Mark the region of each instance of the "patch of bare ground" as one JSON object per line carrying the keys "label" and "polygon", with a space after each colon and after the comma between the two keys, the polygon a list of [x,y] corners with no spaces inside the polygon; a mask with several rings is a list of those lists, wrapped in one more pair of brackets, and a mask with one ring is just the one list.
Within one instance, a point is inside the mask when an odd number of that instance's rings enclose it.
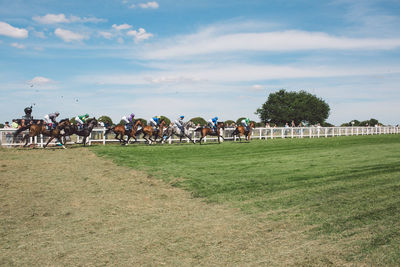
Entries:
{"label": "patch of bare ground", "polygon": [[263,215],[256,217],[248,215],[224,205],[207,203],[201,199],[191,197],[190,193],[134,170],[118,166],[103,158],[99,158],[86,149],[77,148],[64,150],[24,150],[0,149],[0,265],[187,265],[338,265],[347,265],[341,259],[341,250],[325,240],[311,240],[306,234],[306,227],[290,221],[273,222]]}

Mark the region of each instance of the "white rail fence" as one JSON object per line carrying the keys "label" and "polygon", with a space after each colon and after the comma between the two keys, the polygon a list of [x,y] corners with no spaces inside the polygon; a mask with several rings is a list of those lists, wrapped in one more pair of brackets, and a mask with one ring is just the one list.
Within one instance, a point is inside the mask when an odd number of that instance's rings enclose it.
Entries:
{"label": "white rail fence", "polygon": [[[252,139],[262,139],[287,138],[316,138],[342,136],[393,134],[400,134],[400,127],[396,126],[383,126],[381,127],[311,127],[267,128],[254,128],[252,134]],[[23,145],[22,138],[28,132],[23,132],[16,137],[12,136],[16,129],[0,129],[0,145],[8,147]],[[87,141],[88,145],[95,144],[101,144],[105,145],[107,143],[120,142],[114,138],[115,134],[111,133],[106,136],[105,135],[106,128],[94,128],[90,137]],[[48,140],[48,138],[41,135],[29,139],[28,145],[32,145],[40,147],[44,146]],[[225,140],[237,141],[239,138],[231,136],[235,128],[225,128],[222,134]],[[78,136],[74,136],[66,143],[69,144],[81,143],[83,139]],[[193,128],[191,131],[191,136],[194,141],[198,141],[200,138],[200,132],[194,132]],[[213,137],[208,136],[203,139],[204,142],[217,141],[217,137],[213,136]],[[175,136],[167,141],[169,143],[179,142],[179,138]],[[141,137],[137,139],[141,143],[146,142]],[[183,141],[190,142],[188,138],[184,138]],[[56,145],[55,141],[53,141],[49,144]]]}

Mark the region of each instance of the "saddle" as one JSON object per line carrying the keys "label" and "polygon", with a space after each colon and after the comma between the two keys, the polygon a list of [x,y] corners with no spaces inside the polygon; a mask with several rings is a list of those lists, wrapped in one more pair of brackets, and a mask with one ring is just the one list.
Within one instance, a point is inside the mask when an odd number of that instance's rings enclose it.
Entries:
{"label": "saddle", "polygon": [[130,131],[131,131],[131,130],[133,126],[132,124],[125,124],[125,130]]}
{"label": "saddle", "polygon": [[82,130],[86,129],[87,125],[85,124],[79,124],[77,125],[78,129],[78,130]]}
{"label": "saddle", "polygon": [[46,124],[46,129],[50,131],[55,129],[57,125],[58,124],[53,123],[50,123]]}

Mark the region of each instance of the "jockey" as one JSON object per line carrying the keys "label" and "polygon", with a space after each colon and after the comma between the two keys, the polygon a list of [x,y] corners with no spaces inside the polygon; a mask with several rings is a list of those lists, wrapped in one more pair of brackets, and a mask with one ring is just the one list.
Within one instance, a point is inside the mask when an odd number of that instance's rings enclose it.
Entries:
{"label": "jockey", "polygon": [[84,126],[86,122],[86,120],[89,116],[89,114],[84,114],[86,115],[83,115],[75,117],[75,121],[77,122],[79,128],[81,129],[83,125]]}
{"label": "jockey", "polygon": [[125,123],[126,130],[128,130],[132,129],[134,119],[135,115],[136,114],[132,113],[131,114],[127,116],[123,116],[122,119],[126,124]]}
{"label": "jockey", "polygon": [[154,117],[150,119],[149,124],[151,126],[156,130],[157,130],[160,123],[160,121],[161,117],[159,116],[154,116]]}
{"label": "jockey", "polygon": [[33,120],[33,118],[31,114],[32,112],[32,106],[28,107],[27,106],[24,110],[25,114],[26,115],[22,116],[22,120],[23,118],[29,125],[29,122]]}
{"label": "jockey", "polygon": [[55,127],[57,124],[56,118],[59,116],[59,112],[53,112],[55,113],[51,113],[44,116],[45,121],[48,125],[48,129],[50,129],[55,128]]}
{"label": "jockey", "polygon": [[242,120],[241,123],[244,128],[245,126],[245,128],[248,133],[249,129],[249,125],[250,121],[249,118],[246,118]]}
{"label": "jockey", "polygon": [[216,125],[217,127],[218,117],[215,117],[210,119],[209,118],[208,123],[210,127],[211,128],[215,131],[217,130]]}
{"label": "jockey", "polygon": [[184,120],[183,122],[184,117],[182,114],[180,117],[175,120],[175,125],[181,130],[181,134],[184,134],[184,126],[183,128]]}

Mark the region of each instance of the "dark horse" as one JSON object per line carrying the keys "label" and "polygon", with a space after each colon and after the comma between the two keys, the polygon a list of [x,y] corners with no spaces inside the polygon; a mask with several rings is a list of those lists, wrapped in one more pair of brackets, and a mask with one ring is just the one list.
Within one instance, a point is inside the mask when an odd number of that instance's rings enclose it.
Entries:
{"label": "dark horse", "polygon": [[249,128],[248,132],[244,126],[237,126],[237,127],[233,132],[231,137],[238,136],[240,141],[241,143],[241,135],[243,135],[245,136],[245,140],[250,141],[252,132],[252,130],[254,127],[254,122],[250,122],[249,127]]}
{"label": "dark horse", "polygon": [[224,131],[224,123],[222,122],[218,122],[216,131],[215,132],[212,128],[206,127],[200,127],[195,130],[195,131],[200,132],[201,136],[199,142],[201,146],[201,142],[205,136],[206,137],[208,135],[214,136],[218,136],[218,143],[220,143],[220,137],[224,140],[225,140],[221,134],[220,133],[220,129],[223,129]]}
{"label": "dark horse", "polygon": [[[134,123],[134,124],[130,130],[126,130],[124,125],[117,125],[113,127],[107,129],[107,130],[104,135],[108,135],[112,130],[116,135],[115,134],[115,139],[117,139],[120,141],[121,145],[124,144],[128,144],[130,139],[130,138],[134,138],[136,140],[133,142],[137,142],[137,140],[136,135],[140,133],[138,133],[138,128],[139,124],[142,128],[142,125],[141,120],[136,120]],[[124,140],[123,136],[127,135],[127,140]]]}
{"label": "dark horse", "polygon": [[[156,141],[159,136],[161,142],[163,141],[163,137],[164,129],[166,125],[166,122],[163,120],[162,119],[157,130],[153,130],[155,129],[153,127],[149,125],[142,127],[142,129],[136,133],[139,134],[143,132],[143,138],[150,144],[152,144],[152,142],[156,142]],[[154,140],[153,140],[150,138],[154,136]]]}
{"label": "dark horse", "polygon": [[84,138],[82,142],[85,147],[86,145],[86,140],[87,138],[91,133],[94,127],[98,126],[98,122],[95,117],[90,119],[88,119],[83,129],[79,129],[77,125],[73,125],[71,124],[65,128],[65,132],[64,136],[69,136],[75,134]]}
{"label": "dark horse", "polygon": [[62,119],[57,125],[54,129],[49,130],[47,129],[45,124],[44,123],[36,124],[31,124],[24,126],[20,128],[14,133],[14,137],[15,137],[20,133],[25,130],[29,129],[29,133],[24,136],[22,140],[22,141],[26,141],[24,145],[24,147],[26,147],[29,141],[30,136],[31,137],[38,136],[41,134],[45,136],[49,136],[50,138],[46,144],[44,146],[45,149],[49,143],[55,138],[60,142],[64,149],[65,147],[63,141],[62,143],[62,138],[65,132],[65,128],[69,126],[70,124],[69,120],[67,119]]}

